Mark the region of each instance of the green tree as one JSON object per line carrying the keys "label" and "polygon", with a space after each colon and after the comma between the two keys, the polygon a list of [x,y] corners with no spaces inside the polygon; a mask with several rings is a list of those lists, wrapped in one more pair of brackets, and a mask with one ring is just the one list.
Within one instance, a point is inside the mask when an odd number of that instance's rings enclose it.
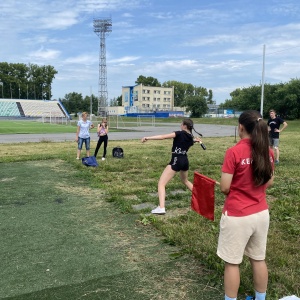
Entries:
{"label": "green tree", "polygon": [[54,78],[57,73],[53,66],[40,66],[32,64],[11,63],[1,62],[0,65],[0,80],[3,84],[3,94],[4,98],[25,99],[51,99],[52,96],[51,91],[51,85]]}
{"label": "green tree", "polygon": [[[272,108],[276,110],[277,114],[285,118],[291,119],[300,118],[300,79],[292,79],[288,83],[270,84],[265,84],[264,88],[263,117],[267,119],[269,115],[268,111]],[[230,95],[232,99],[226,99],[225,102],[220,105],[220,108],[231,108],[237,110],[246,110],[251,109],[260,111],[261,105],[261,86],[252,86],[245,88],[239,88],[233,91]]]}
{"label": "green tree", "polygon": [[150,76],[148,77],[146,77],[142,75],[140,75],[135,82],[137,84],[141,84],[145,86],[149,86],[160,87],[161,85],[159,81],[155,78]]}
{"label": "green tree", "polygon": [[64,99],[61,100],[62,103],[69,113],[73,113],[77,114],[79,112],[85,111],[83,102],[83,98],[81,93],[72,92],[65,95]]}
{"label": "green tree", "polygon": [[163,87],[174,87],[174,106],[177,106],[181,107],[186,106],[186,97],[189,96],[194,95],[195,93],[195,89],[196,89],[192,84],[188,83],[184,83],[177,81],[167,81],[162,84]]}
{"label": "green tree", "polygon": [[207,104],[213,104],[214,103],[213,98],[213,92],[210,88],[208,92]]}
{"label": "green tree", "polygon": [[207,101],[206,97],[203,95],[199,95],[201,94],[193,96],[193,95],[186,96],[186,103],[187,111],[190,111],[191,113],[191,117],[195,117],[197,118],[201,117],[205,114],[206,114],[208,110]]}
{"label": "green tree", "polygon": [[122,96],[123,95],[119,96],[116,98],[111,99],[110,104],[112,106],[122,106]]}

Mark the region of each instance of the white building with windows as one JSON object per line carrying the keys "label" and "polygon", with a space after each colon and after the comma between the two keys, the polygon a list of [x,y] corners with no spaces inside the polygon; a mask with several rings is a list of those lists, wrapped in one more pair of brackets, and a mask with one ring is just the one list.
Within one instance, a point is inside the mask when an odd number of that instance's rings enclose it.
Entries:
{"label": "white building with windows", "polygon": [[174,110],[174,87],[162,87],[144,86],[141,84],[133,86],[122,86],[122,105],[127,113],[151,113],[161,111],[170,111]]}

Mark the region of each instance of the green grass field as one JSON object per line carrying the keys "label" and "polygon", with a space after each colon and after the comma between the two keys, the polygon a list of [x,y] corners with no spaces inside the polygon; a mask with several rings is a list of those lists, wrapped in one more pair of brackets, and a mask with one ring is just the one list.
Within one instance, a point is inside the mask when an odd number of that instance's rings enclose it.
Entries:
{"label": "green grass field", "polygon": [[[2,259],[2,273],[0,285],[0,299],[201,299],[223,299],[222,277],[223,273],[223,264],[216,254],[219,221],[224,197],[216,188],[216,222],[211,222],[201,217],[189,209],[191,196],[176,177],[167,187],[167,214],[163,217],[149,215],[150,207],[157,205],[157,181],[169,158],[171,141],[151,141],[142,145],[139,140],[109,142],[108,154],[114,146],[121,146],[125,152],[125,159],[114,159],[110,156],[96,168],[87,168],[73,158],[76,148],[72,142],[58,143],[47,142],[19,144],[0,144],[1,229],[0,251]],[[268,202],[270,206],[271,220],[267,252],[267,262],[269,269],[269,280],[268,299],[278,299],[287,295],[300,295],[300,233],[299,176],[300,146],[299,121],[288,121],[289,126],[281,135],[280,146],[281,152],[280,165],[276,166],[274,184],[268,191]],[[220,180],[220,170],[225,150],[234,144],[234,137],[220,138],[205,138],[206,152],[199,147],[192,147],[189,153],[191,181],[194,169],[216,180]],[[241,266],[241,300],[248,294],[253,294],[250,268],[246,259]],[[137,205],[147,205],[144,209],[137,211],[133,208]]]}

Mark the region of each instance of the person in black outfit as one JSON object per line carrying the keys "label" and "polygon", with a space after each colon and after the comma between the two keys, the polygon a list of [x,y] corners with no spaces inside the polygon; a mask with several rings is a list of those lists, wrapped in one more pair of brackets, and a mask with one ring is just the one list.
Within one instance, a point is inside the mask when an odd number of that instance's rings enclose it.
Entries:
{"label": "person in black outfit", "polygon": [[105,160],[107,150],[108,138],[108,128],[107,119],[105,118],[103,118],[101,124],[98,124],[97,129],[97,134],[99,138],[97,144],[94,154],[94,155],[96,158],[98,153],[100,146],[101,148],[102,143],[104,143],[104,146],[102,160]]}
{"label": "person in black outfit", "polygon": [[166,193],[165,188],[168,182],[174,177],[177,172],[180,172],[180,178],[182,182],[186,185],[188,189],[192,191],[193,185],[188,179],[189,162],[188,160],[187,153],[190,147],[196,142],[202,143],[201,139],[192,135],[192,130],[193,130],[200,135],[193,127],[193,121],[190,119],[184,119],[181,125],[181,130],[173,132],[169,134],[152,136],[148,137],[143,137],[142,140],[143,143],[149,140],[158,140],[169,139],[173,138],[172,155],[171,160],[164,170],[159,180],[158,185],[159,206],[151,211],[152,214],[165,214],[165,199]]}
{"label": "person in black outfit", "polygon": [[[279,133],[283,131],[288,125],[282,118],[276,116],[276,111],[273,109],[269,110],[270,118],[268,121],[268,126],[270,142],[270,146],[274,148],[275,160],[275,164],[279,164]],[[283,127],[281,129],[279,128],[282,123]]]}

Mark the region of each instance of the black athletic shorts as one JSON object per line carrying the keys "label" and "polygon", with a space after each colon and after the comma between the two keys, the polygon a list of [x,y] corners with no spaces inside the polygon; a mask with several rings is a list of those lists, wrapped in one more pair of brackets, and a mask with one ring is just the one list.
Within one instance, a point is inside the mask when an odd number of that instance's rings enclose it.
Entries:
{"label": "black athletic shorts", "polygon": [[172,154],[171,162],[170,160],[169,165],[171,165],[172,170],[177,172],[180,171],[185,171],[189,170],[189,163],[187,155],[181,155],[173,156]]}

